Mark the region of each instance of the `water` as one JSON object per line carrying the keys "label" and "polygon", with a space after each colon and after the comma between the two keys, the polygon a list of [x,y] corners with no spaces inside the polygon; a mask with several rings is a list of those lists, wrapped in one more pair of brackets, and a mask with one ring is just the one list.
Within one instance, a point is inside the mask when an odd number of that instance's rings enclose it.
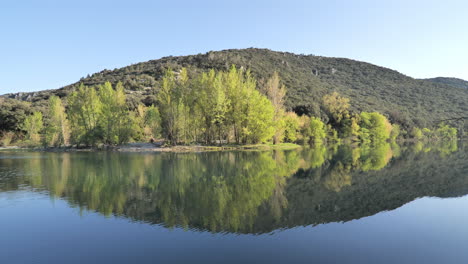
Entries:
{"label": "water", "polygon": [[438,145],[401,145],[383,144],[375,147],[363,146],[359,148],[345,145],[288,151],[188,153],[76,153],[0,152],[0,249],[1,263],[468,263],[465,240],[468,236],[468,171],[467,147],[458,141]]}

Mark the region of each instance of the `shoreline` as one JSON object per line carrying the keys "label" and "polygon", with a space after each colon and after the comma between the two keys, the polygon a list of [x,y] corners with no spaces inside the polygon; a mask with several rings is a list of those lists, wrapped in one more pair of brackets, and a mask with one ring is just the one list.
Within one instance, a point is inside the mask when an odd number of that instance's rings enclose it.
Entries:
{"label": "shoreline", "polygon": [[105,145],[94,147],[79,148],[73,147],[53,147],[49,148],[37,147],[22,147],[18,146],[0,147],[0,151],[10,150],[21,151],[30,151],[53,152],[132,152],[145,153],[168,152],[180,153],[197,152],[231,151],[265,151],[278,149],[285,150],[290,150],[300,148],[303,146],[291,143],[271,144],[238,145],[226,145],[216,146],[194,145],[183,145],[163,147],[150,143],[130,143],[123,145],[115,146]]}

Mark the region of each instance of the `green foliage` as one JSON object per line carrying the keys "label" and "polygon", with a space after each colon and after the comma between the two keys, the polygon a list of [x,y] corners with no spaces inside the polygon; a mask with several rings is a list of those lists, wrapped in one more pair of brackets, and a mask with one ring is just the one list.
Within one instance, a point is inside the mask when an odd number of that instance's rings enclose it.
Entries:
{"label": "green foliage", "polygon": [[396,124],[395,123],[392,127],[392,129],[390,135],[390,139],[391,141],[395,141],[400,135],[401,132],[400,125]]}
{"label": "green foliage", "polygon": [[468,81],[462,80],[463,79],[453,78],[441,77],[438,77],[434,78],[424,79],[424,80],[433,82],[435,83],[444,84],[458,88],[461,88],[468,89]]}
{"label": "green foliage", "polygon": [[278,72],[275,71],[272,76],[268,80],[266,84],[263,88],[264,92],[273,105],[274,110],[274,114],[275,132],[273,138],[273,144],[281,143],[284,136],[285,125],[282,118],[284,114],[285,110],[284,103],[284,99],[286,94],[286,90],[285,86],[281,83],[280,78]]}
{"label": "green foliage", "polygon": [[328,142],[339,142],[340,140],[337,130],[333,128],[332,127],[329,123],[327,126],[326,124],[326,131],[327,137],[326,135],[327,141]]}
{"label": "green foliage", "polygon": [[99,97],[102,104],[99,123],[102,129],[104,143],[111,144],[116,144],[127,140],[123,139],[126,137],[123,128],[128,120],[128,113],[126,110],[126,103],[124,89],[121,83],[118,83],[115,90],[113,88],[110,82],[106,82],[105,84],[98,87]]}
{"label": "green foliage", "polygon": [[[226,142],[233,139],[237,143],[257,143],[269,141],[275,132],[274,122],[275,112],[271,102],[256,89],[256,83],[249,73],[238,69],[233,66],[228,72],[211,70],[191,79],[187,76],[183,78],[175,78],[176,73],[170,70],[167,71],[158,95],[158,104],[160,110],[164,137],[173,144],[182,143],[191,143],[203,138],[206,144]],[[182,73],[187,72],[183,68]]]}
{"label": "green foliage", "polygon": [[275,129],[273,120],[274,114],[274,109],[270,101],[266,97],[262,95],[256,90],[252,90],[250,93],[248,103],[248,107],[246,119],[246,124],[242,131],[245,138],[244,142],[249,143],[263,143],[268,141],[272,138],[275,133]]}
{"label": "green foliage", "polygon": [[300,132],[300,121],[298,116],[293,112],[288,112],[284,115],[283,119],[284,125],[284,141],[287,142],[296,142],[298,139],[298,135]]}
{"label": "green foliage", "polygon": [[13,140],[15,135],[13,132],[9,131],[4,133],[0,137],[0,146],[3,147],[9,146]]}
{"label": "green foliage", "polygon": [[[189,77],[213,69],[217,71],[227,71],[234,64],[245,69],[249,68],[256,80],[267,80],[276,70],[282,82],[289,90],[284,100],[286,110],[298,109],[306,110],[308,115],[319,117],[327,123],[322,103],[322,97],[335,91],[350,100],[349,113],[357,113],[363,111],[369,112],[376,111],[388,116],[391,122],[400,125],[403,130],[411,131],[414,126],[431,128],[438,121],[467,115],[468,90],[453,87],[453,82],[438,83],[410,78],[395,71],[367,63],[341,58],[331,58],[309,55],[300,55],[284,52],[275,52],[268,49],[227,50],[189,56],[169,57],[136,64],[115,70],[104,70],[82,79],[77,83],[55,90],[10,95],[6,96],[31,102],[34,110],[15,108],[10,111],[27,111],[26,116],[33,111],[42,111],[47,99],[52,95],[67,98],[81,83],[88,86],[101,85],[108,81],[115,85],[120,81],[125,86],[130,109],[135,109],[140,102],[148,106],[157,103],[156,97],[162,84],[166,69],[171,68],[178,72],[185,66]],[[0,126],[0,130],[14,131],[22,121],[22,114],[18,114],[18,121],[9,122],[6,129]],[[0,112],[4,111],[2,102]],[[448,125],[455,126],[454,122]]]}
{"label": "green foliage", "polygon": [[417,127],[413,127],[411,131],[410,136],[415,139],[422,139],[423,137],[423,133],[421,129]]}
{"label": "green foliage", "polygon": [[438,128],[436,129],[435,133],[438,138],[446,140],[452,140],[457,138],[457,129],[453,127],[451,127],[445,124],[440,124]]}
{"label": "green foliage", "polygon": [[26,137],[28,144],[35,145],[39,143],[41,139],[40,133],[43,128],[43,116],[41,112],[35,112],[31,115],[26,117],[21,127],[22,130],[26,131]]}
{"label": "green foliage", "polygon": [[49,103],[48,110],[46,116],[46,122],[44,134],[44,145],[49,146],[56,146],[67,145],[69,144],[70,134],[68,121],[67,116],[65,112],[65,108],[62,103],[59,97],[55,96],[51,96],[49,99]]}
{"label": "green foliage", "polygon": [[310,129],[309,133],[310,141],[316,144],[322,144],[327,135],[325,125],[320,119],[313,117],[310,119]]}
{"label": "green foliage", "polygon": [[435,130],[431,130],[427,128],[419,129],[421,128],[414,127],[410,135],[413,139],[420,140],[453,140],[457,138],[458,133],[457,129],[448,125],[441,123]]}
{"label": "green foliage", "polygon": [[178,105],[183,103],[180,97],[181,95],[178,90],[176,85],[176,79],[175,75],[173,71],[168,69],[162,79],[162,85],[157,95],[158,104],[161,114],[161,122],[163,129],[164,136],[173,144],[177,143],[179,135],[179,130],[177,126],[179,123],[177,119],[179,118],[179,110],[182,108]]}
{"label": "green foliage", "polygon": [[[146,140],[161,136],[170,144],[213,143],[247,143],[292,141],[303,142],[313,140],[310,122],[305,115],[323,120],[327,141],[337,141],[338,137],[367,142],[393,140],[399,136],[408,137],[405,132],[417,127],[431,128],[434,120],[463,116],[466,112],[465,103],[468,98],[466,91],[441,84],[411,79],[393,71],[351,60],[298,55],[254,49],[213,52],[202,55],[182,57],[172,57],[146,63],[142,63],[112,71],[106,70],[83,79],[78,83],[61,89],[28,94],[7,95],[15,98],[32,102],[31,104],[12,99],[0,98],[0,131],[15,131],[20,139],[23,132],[17,124],[22,123],[25,117],[34,111],[45,112],[44,140],[49,145],[65,144],[63,139],[57,140],[57,127],[51,127],[47,99],[53,95],[66,99],[71,133],[71,140],[74,144],[95,145],[99,143],[119,144],[133,140]],[[396,125],[393,130],[388,120],[383,125],[374,124],[379,118],[364,115],[367,119],[363,121],[360,111],[367,113],[377,111],[386,116]],[[442,131],[438,133],[434,130],[422,132],[421,138],[439,139],[453,136],[452,132]],[[145,109],[138,109],[142,104],[155,107],[159,113],[151,122],[146,122]],[[295,124],[284,116],[287,110],[293,110],[300,114],[298,132],[294,136]],[[454,99],[447,103],[447,98]]]}
{"label": "green foliage", "polygon": [[148,128],[148,132],[146,132],[147,136],[151,137],[152,138],[157,138],[160,136],[161,130],[161,117],[158,108],[153,105],[149,106],[151,107],[146,108],[146,110],[144,113],[144,128]]}
{"label": "green foliage", "polygon": [[68,112],[71,128],[71,136],[72,142],[78,144],[95,145],[102,136],[102,129],[99,125],[100,119],[102,112],[102,103],[100,98],[94,87],[88,87],[81,85],[76,91],[72,92],[68,99]]}
{"label": "green foliage", "polygon": [[[344,145],[329,147],[323,144],[292,151],[194,153],[162,153],[158,155],[137,155],[125,153],[32,153],[23,154],[28,158],[16,158],[23,153],[13,152],[1,153],[7,157],[0,160],[0,167],[24,172],[12,177],[1,177],[0,192],[28,189],[49,194],[52,199],[62,199],[73,207],[109,216],[123,217],[136,221],[142,221],[170,228],[174,227],[211,232],[249,233],[253,234],[268,233],[279,228],[347,221],[369,216],[381,211],[391,210],[417,198],[426,196],[437,197],[458,196],[466,192],[467,178],[460,176],[460,168],[466,167],[466,146],[458,145],[456,140],[440,145],[422,141],[419,153],[411,152],[411,146],[404,145],[397,147],[395,142],[378,144]],[[395,148],[400,148],[400,156],[396,157]]]}
{"label": "green foliage", "polygon": [[361,158],[361,168],[363,171],[376,170],[380,170],[386,166],[389,162],[393,155],[392,149],[390,144],[386,142],[379,142],[372,146],[365,144],[360,147],[361,149],[360,160]]}
{"label": "green foliage", "polygon": [[115,91],[109,81],[103,85],[92,87],[80,86],[77,90],[70,95],[68,104],[69,108],[68,114],[70,119],[72,133],[72,141],[77,144],[95,145],[99,142],[110,144],[121,144],[130,141],[136,120],[136,114],[128,112],[126,101],[126,97],[122,83],[117,83]]}
{"label": "green foliage", "polygon": [[9,131],[17,133],[17,132],[21,131],[21,127],[23,123],[25,118],[34,112],[31,108],[30,103],[12,99],[0,97],[0,131]]}
{"label": "green foliage", "polygon": [[392,126],[389,122],[386,117],[379,113],[375,112],[362,112],[360,116],[360,137],[361,141],[366,142],[383,142],[389,139],[391,134]]}
{"label": "green foliage", "polygon": [[350,138],[353,140],[357,140],[359,136],[360,132],[360,127],[359,123],[360,121],[360,117],[358,114],[354,114],[350,116],[352,117],[347,117],[347,118],[343,120],[342,129],[342,137],[345,138]]}
{"label": "green foliage", "polygon": [[332,93],[324,96],[323,99],[323,105],[331,118],[332,118],[332,122],[336,125],[338,125],[342,123],[342,121],[349,118],[349,110],[350,106],[349,101],[351,101],[347,98],[340,96],[338,92],[334,92]]}

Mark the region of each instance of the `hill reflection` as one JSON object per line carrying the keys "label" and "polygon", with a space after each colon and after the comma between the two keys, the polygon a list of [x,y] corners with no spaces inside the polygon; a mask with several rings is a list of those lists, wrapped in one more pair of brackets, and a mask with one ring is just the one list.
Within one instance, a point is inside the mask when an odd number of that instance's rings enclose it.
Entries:
{"label": "hill reflection", "polygon": [[452,141],[438,146],[382,144],[377,146],[318,146],[314,148],[291,151],[187,153],[181,154],[170,153],[150,154],[120,153],[40,153],[2,152],[0,158],[0,191],[12,191],[27,188],[37,191],[47,191],[50,196],[67,200],[71,206],[98,212],[104,215],[117,215],[153,224],[214,232],[255,233],[271,232],[276,229],[357,219],[383,211],[395,209],[419,197],[428,196],[448,197],[468,194],[468,167],[465,147]]}

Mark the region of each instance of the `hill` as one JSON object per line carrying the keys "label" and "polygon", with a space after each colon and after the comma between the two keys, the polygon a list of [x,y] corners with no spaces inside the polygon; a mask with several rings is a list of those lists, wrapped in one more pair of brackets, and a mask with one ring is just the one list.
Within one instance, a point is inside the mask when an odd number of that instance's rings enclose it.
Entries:
{"label": "hill", "polygon": [[[406,127],[416,125],[420,127],[430,127],[440,120],[464,116],[468,116],[468,90],[444,83],[414,79],[393,70],[363,62],[348,59],[296,54],[285,52],[277,52],[265,49],[249,48],[208,52],[204,54],[163,58],[135,64],[114,70],[104,70],[81,79],[77,82],[59,89],[27,93],[5,94],[0,101],[3,109],[0,113],[0,119],[9,120],[11,126],[11,113],[19,109],[27,114],[27,107],[16,100],[31,102],[31,109],[43,109],[49,96],[54,95],[64,98],[79,84],[94,85],[109,81],[114,84],[120,81],[124,84],[128,98],[129,107],[134,107],[140,102],[150,105],[156,103],[155,95],[159,89],[162,75],[167,67],[176,70],[186,66],[190,76],[209,69],[227,70],[233,63],[237,66],[250,69],[260,85],[277,70],[288,91],[286,97],[286,106],[298,112],[324,117],[321,107],[321,100],[324,95],[336,91],[351,99],[351,108],[355,111],[378,111],[389,117],[392,122],[399,123]],[[12,129],[5,124],[0,124],[0,130]],[[14,117],[20,121],[21,117]]]}
{"label": "hill", "polygon": [[424,80],[436,83],[444,84],[459,88],[463,88],[468,89],[468,81],[463,80],[463,79],[447,77],[438,77],[434,78],[422,79]]}

